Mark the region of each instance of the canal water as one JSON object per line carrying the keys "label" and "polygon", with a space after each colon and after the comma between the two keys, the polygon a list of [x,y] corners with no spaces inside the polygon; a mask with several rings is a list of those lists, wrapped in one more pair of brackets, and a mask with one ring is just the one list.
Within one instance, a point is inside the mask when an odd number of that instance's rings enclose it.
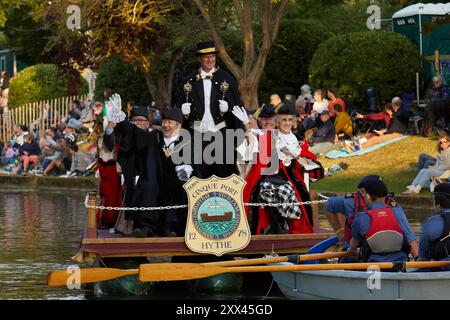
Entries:
{"label": "canal water", "polygon": [[[81,238],[81,232],[85,228],[86,218],[86,210],[84,206],[85,193],[70,191],[61,192],[37,191],[28,191],[9,189],[0,189],[0,299],[87,299],[92,297],[92,290],[70,290],[66,288],[50,287],[46,285],[46,277],[49,272],[74,265],[70,259],[78,250]],[[420,221],[431,214],[431,210],[418,207],[406,209],[407,213],[416,232],[420,231]],[[174,297],[176,300],[177,296],[173,291],[167,293],[166,298]],[[327,221],[321,218],[321,226],[328,227]],[[184,295],[177,299],[189,298]],[[264,298],[262,297],[242,297],[246,298]],[[195,295],[191,298],[199,298]]]}

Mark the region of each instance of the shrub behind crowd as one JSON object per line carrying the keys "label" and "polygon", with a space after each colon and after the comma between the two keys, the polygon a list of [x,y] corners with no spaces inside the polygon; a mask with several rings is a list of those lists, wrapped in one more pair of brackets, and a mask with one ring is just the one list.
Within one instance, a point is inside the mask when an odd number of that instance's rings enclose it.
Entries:
{"label": "shrub behind crowd", "polygon": [[418,49],[404,36],[396,33],[384,31],[376,32],[367,31],[341,35],[328,39],[321,44],[314,55],[309,68],[310,77],[314,87],[337,88],[341,95],[348,97],[359,103],[363,102],[368,87],[372,86],[376,88],[382,100],[388,100],[392,97],[407,92],[414,91],[416,72],[419,72],[420,56]]}
{"label": "shrub behind crowd", "polygon": [[[31,102],[40,101],[48,99],[52,99],[66,96],[67,86],[67,77],[63,77],[59,75],[56,65],[50,64],[39,64],[27,68],[18,73],[14,78],[10,85],[8,105],[9,108],[14,108]],[[82,89],[78,94],[86,94],[88,91],[88,85],[86,80],[81,77],[82,83]]]}

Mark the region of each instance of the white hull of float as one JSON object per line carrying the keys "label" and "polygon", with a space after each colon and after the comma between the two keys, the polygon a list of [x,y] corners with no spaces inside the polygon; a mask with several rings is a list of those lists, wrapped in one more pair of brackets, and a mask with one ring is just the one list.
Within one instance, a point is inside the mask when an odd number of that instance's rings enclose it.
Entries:
{"label": "white hull of float", "polygon": [[[380,289],[368,289],[368,279],[374,273],[370,272],[339,270],[325,271],[303,271],[281,272],[272,272],[272,276],[285,296],[289,299],[296,300],[321,300],[325,299],[340,300],[396,300],[400,299],[409,300],[450,300],[450,271],[440,272],[417,272],[403,273],[381,272]],[[369,282],[373,287],[376,283],[371,279]],[[282,263],[287,265],[290,263]]]}

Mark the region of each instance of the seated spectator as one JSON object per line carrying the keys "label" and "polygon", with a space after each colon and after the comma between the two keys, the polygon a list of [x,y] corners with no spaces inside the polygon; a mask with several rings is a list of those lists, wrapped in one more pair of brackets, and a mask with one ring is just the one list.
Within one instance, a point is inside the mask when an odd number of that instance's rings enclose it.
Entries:
{"label": "seated spectator", "polygon": [[407,186],[407,191],[403,192],[403,194],[419,194],[421,189],[429,187],[431,183],[433,177],[437,177],[442,175],[445,171],[450,169],[450,138],[449,134],[441,130],[440,133],[440,139],[437,147],[438,151],[438,155],[435,164],[426,168],[422,168],[411,184],[412,185]]}
{"label": "seated spectator", "polygon": [[327,108],[319,114],[320,118],[316,120],[318,125],[313,129],[313,134],[310,143],[312,146],[310,149],[311,152],[317,155],[319,154],[323,154],[334,149],[334,144],[336,136],[335,129]]}
{"label": "seated spectator", "polygon": [[279,95],[277,94],[272,94],[270,97],[270,104],[271,104],[276,108],[281,106],[282,102],[282,101]]}
{"label": "seated spectator", "polygon": [[30,162],[34,165],[35,169],[39,164],[39,160],[40,150],[39,146],[34,140],[34,136],[31,134],[27,134],[24,138],[24,142],[23,144],[19,149],[20,160],[23,165],[23,174],[27,174],[28,172]]}
{"label": "seated spectator", "polygon": [[19,145],[19,146],[23,145],[24,141],[24,137],[29,133],[27,127],[23,125],[15,125],[13,129],[13,131],[15,143]]}
{"label": "seated spectator", "polygon": [[361,149],[366,149],[373,146],[402,136],[407,130],[409,122],[409,116],[408,112],[401,108],[402,101],[399,97],[395,97],[392,101],[392,107],[393,113],[391,122],[389,128],[384,129],[380,130],[373,130],[379,136],[374,136],[370,135],[366,137],[366,141],[361,144]]}
{"label": "seated spectator", "polygon": [[321,114],[324,110],[328,110],[328,106],[329,102],[325,97],[324,91],[321,89],[317,89],[314,93],[314,102],[311,114]]}
{"label": "seated spectator", "polygon": [[337,91],[336,89],[332,88],[331,88],[327,90],[327,95],[330,100],[330,101],[328,104],[328,109],[330,113],[330,116],[333,117],[335,116],[334,111],[334,107],[336,104],[341,106],[342,110],[345,112],[347,112],[347,110],[345,102],[338,96]]}
{"label": "seated spectator", "polygon": [[43,175],[47,175],[56,168],[59,169],[64,170],[64,172],[69,170],[71,166],[70,159],[70,154],[68,148],[68,144],[76,142],[74,136],[66,136],[65,138],[61,138],[57,140],[57,147],[55,147],[55,154],[52,156],[44,158],[42,165],[43,172],[42,173]]}
{"label": "seated spectator", "polygon": [[296,111],[300,113],[301,115],[310,113],[311,109],[312,109],[312,105],[314,101],[312,94],[311,96],[311,91],[309,85],[305,84],[300,88],[301,93],[298,97],[295,103]]}
{"label": "seated spectator", "polygon": [[76,143],[70,143],[69,146],[69,151],[71,155],[71,161],[72,159],[70,171],[68,175],[71,176],[80,176],[84,174],[86,170],[86,169],[93,161],[89,154],[80,151]]}
{"label": "seated spectator", "polygon": [[343,138],[346,139],[352,137],[353,133],[352,120],[349,114],[343,110],[342,106],[339,104],[335,104],[334,107],[335,120],[334,123],[336,136],[337,134],[338,138],[340,134],[343,134]]}
{"label": "seated spectator", "polygon": [[10,143],[5,143],[5,145],[2,151],[2,163],[11,164],[15,162],[16,158],[15,152]]}
{"label": "seated spectator", "polygon": [[385,124],[385,128],[388,129],[390,128],[391,120],[395,112],[392,106],[392,104],[388,103],[385,107],[384,111],[377,113],[372,114],[364,115],[357,113],[356,114],[356,118],[361,119],[372,121],[384,120]]}
{"label": "seated spectator", "polygon": [[433,79],[433,85],[432,87],[427,94],[426,97],[430,99],[430,101],[441,100],[445,100],[450,97],[450,91],[448,85],[443,84],[443,78],[439,76],[435,76]]}

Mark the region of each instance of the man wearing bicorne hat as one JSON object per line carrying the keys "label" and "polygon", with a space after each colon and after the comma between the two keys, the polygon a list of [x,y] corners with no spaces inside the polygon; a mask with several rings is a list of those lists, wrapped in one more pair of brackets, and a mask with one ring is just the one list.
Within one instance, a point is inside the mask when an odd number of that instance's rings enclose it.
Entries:
{"label": "man wearing bicorne hat", "polygon": [[[240,121],[232,115],[233,107],[242,105],[239,93],[235,79],[228,73],[216,66],[216,57],[217,51],[213,41],[197,43],[197,56],[200,63],[200,69],[184,78],[178,89],[176,105],[183,113],[183,127],[189,130],[193,136],[193,147],[191,151],[195,157],[196,172],[199,178],[207,178],[214,174],[220,177],[225,177],[238,172],[234,161],[226,161],[226,154],[234,153],[235,145],[226,144],[226,129],[236,129],[241,127]],[[214,142],[215,138],[211,140],[206,137],[212,134],[222,134],[223,146],[222,155],[218,156],[217,152],[213,154],[214,160],[212,164],[206,164],[203,151],[209,144]]]}

